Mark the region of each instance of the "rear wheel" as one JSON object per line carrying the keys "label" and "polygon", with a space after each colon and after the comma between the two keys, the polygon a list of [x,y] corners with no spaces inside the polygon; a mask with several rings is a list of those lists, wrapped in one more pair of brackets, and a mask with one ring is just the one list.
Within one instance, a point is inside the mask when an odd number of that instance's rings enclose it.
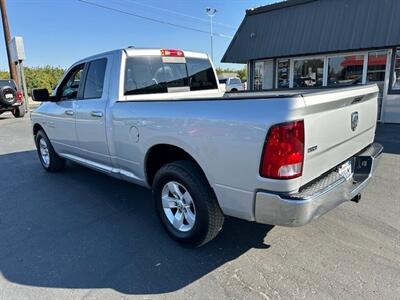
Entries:
{"label": "rear wheel", "polygon": [[224,217],[218,205],[217,200],[211,188],[203,174],[197,165],[190,161],[178,161],[164,165],[156,174],[153,185],[153,196],[155,201],[156,209],[162,223],[170,236],[177,241],[183,243],[195,246],[201,246],[212,240],[218,234],[222,227],[224,221]]}
{"label": "rear wheel", "polygon": [[58,156],[51,144],[50,141],[46,135],[43,130],[39,130],[36,136],[36,145],[39,158],[42,165],[45,170],[51,172],[55,172],[63,170],[65,167],[65,160]]}
{"label": "rear wheel", "polygon": [[12,115],[13,114],[15,118],[21,118],[25,116],[25,109],[22,104],[21,106],[17,107],[16,109],[12,111]]}

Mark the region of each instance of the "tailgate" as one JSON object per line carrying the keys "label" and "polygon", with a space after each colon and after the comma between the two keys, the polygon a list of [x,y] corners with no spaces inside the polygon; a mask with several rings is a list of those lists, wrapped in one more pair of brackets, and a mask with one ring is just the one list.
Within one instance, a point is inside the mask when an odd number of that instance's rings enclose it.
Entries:
{"label": "tailgate", "polygon": [[372,143],[374,139],[377,116],[377,107],[378,87],[375,85],[367,85],[337,89],[333,89],[317,93],[303,94],[305,106],[305,155],[302,180],[302,186],[342,163]]}

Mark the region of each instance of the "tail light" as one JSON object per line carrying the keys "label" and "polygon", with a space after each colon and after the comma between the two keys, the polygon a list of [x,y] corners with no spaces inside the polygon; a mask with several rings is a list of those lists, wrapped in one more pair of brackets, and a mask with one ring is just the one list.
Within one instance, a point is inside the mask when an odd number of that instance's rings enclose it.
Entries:
{"label": "tail light", "polygon": [[161,55],[161,56],[178,57],[184,57],[184,55],[183,51],[179,50],[167,49],[162,49],[161,51],[160,49]]}
{"label": "tail light", "polygon": [[24,98],[22,91],[17,91],[16,94],[16,101],[20,103],[23,102]]}
{"label": "tail light", "polygon": [[260,171],[260,176],[275,179],[290,179],[298,177],[302,175],[304,156],[304,120],[299,120],[288,123],[279,124],[271,127],[264,145],[261,162]]}

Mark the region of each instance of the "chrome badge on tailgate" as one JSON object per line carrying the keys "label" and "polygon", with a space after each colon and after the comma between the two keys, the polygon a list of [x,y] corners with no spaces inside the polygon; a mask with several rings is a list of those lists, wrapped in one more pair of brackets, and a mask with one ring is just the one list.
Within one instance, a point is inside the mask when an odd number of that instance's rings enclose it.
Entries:
{"label": "chrome badge on tailgate", "polygon": [[358,112],[353,112],[351,115],[351,127],[352,131],[355,131],[358,125],[359,120],[359,116]]}

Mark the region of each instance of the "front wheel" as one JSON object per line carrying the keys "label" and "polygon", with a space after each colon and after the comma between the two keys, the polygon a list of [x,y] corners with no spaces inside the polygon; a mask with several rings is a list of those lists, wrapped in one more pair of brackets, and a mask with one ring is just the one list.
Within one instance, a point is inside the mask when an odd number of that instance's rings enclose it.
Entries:
{"label": "front wheel", "polygon": [[41,163],[44,169],[49,172],[56,172],[64,169],[65,165],[65,160],[58,156],[51,144],[50,141],[46,135],[43,130],[39,130],[36,136],[36,141],[35,139],[38,155]]}
{"label": "front wheel", "polygon": [[157,213],[163,225],[171,237],[176,241],[194,246],[201,246],[212,240],[218,234],[222,227],[224,221],[224,217],[219,207],[214,193],[202,172],[196,164],[190,161],[178,161],[164,165],[156,174],[153,185],[153,197],[155,202]]}

